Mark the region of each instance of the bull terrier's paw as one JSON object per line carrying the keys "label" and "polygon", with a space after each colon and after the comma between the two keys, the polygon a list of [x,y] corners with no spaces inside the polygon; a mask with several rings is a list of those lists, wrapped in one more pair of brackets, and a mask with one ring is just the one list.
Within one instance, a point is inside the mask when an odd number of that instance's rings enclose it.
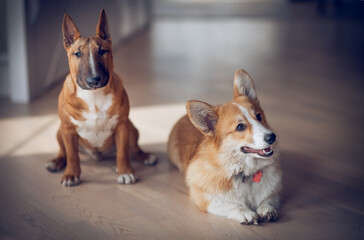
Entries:
{"label": "bull terrier's paw", "polygon": [[80,181],[79,177],[77,177],[72,174],[66,174],[62,177],[61,184],[66,187],[70,187],[78,185],[80,182]]}
{"label": "bull terrier's paw", "polygon": [[143,161],[145,165],[151,166],[156,164],[158,161],[158,157],[156,155],[152,154],[148,154],[148,157]]}
{"label": "bull terrier's paw", "polygon": [[51,162],[47,162],[45,165],[45,168],[50,172],[55,172],[60,171],[56,168],[56,164],[54,162],[50,161]]}
{"label": "bull terrier's paw", "polygon": [[137,177],[132,173],[128,173],[126,174],[122,174],[117,177],[117,182],[120,184],[133,184],[137,182]]}
{"label": "bull terrier's paw", "polygon": [[259,215],[261,223],[262,222],[266,222],[277,221],[278,219],[278,212],[273,207],[269,206],[258,207],[257,211]]}
{"label": "bull terrier's paw", "polygon": [[45,164],[45,168],[50,172],[57,172],[61,170],[65,167],[66,163],[65,159],[56,159],[49,161]]}

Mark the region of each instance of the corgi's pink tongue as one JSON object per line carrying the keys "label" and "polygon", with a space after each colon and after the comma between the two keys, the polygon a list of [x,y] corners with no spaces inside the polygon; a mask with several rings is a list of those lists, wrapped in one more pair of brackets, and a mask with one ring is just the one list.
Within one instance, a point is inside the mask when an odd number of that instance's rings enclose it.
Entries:
{"label": "corgi's pink tongue", "polygon": [[269,147],[265,149],[255,149],[244,146],[242,149],[243,152],[246,153],[256,153],[260,155],[261,156],[268,157],[266,156],[271,156],[273,154],[273,150]]}
{"label": "corgi's pink tongue", "polygon": [[263,153],[263,151],[268,152],[272,149],[269,147],[265,149],[255,149],[247,147],[244,147],[244,149],[246,152],[253,153]]}

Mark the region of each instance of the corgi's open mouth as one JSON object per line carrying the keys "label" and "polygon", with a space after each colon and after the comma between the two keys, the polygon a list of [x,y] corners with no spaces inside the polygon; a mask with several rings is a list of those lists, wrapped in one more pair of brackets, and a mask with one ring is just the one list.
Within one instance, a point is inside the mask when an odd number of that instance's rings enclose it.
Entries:
{"label": "corgi's open mouth", "polygon": [[256,149],[250,148],[246,146],[243,146],[241,149],[242,152],[247,153],[256,153],[260,156],[265,157],[269,157],[273,155],[273,150],[269,147],[265,149]]}

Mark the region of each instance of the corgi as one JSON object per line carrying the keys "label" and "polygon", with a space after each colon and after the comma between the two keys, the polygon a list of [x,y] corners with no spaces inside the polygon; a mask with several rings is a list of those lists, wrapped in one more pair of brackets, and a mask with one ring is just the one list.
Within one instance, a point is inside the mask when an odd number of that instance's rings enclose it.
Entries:
{"label": "corgi", "polygon": [[235,72],[234,81],[234,99],[224,105],[214,106],[201,101],[191,100],[186,103],[187,114],[175,124],[170,134],[168,142],[168,156],[171,162],[184,174],[186,183],[189,189],[190,199],[203,211],[237,221],[243,224],[257,224],[264,222],[277,220],[282,176],[279,159],[276,152],[276,136],[268,125],[265,115],[260,105],[253,81],[246,71],[240,69]]}

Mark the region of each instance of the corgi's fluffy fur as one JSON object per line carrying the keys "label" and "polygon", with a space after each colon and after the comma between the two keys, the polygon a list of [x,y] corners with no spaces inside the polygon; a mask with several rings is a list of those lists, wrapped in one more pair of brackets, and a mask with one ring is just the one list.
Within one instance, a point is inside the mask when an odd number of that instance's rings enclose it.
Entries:
{"label": "corgi's fluffy fur", "polygon": [[213,106],[201,101],[192,100],[187,102],[186,106],[188,114],[179,120],[175,125],[169,137],[168,148],[169,159],[185,174],[185,179],[188,186],[191,200],[202,210],[220,216],[235,220],[244,224],[256,224],[260,222],[277,220],[278,216],[279,195],[281,187],[281,170],[275,147],[276,136],[270,128],[258,100],[254,84],[249,75],[244,70],[238,69],[234,77],[234,100],[220,106]]}

